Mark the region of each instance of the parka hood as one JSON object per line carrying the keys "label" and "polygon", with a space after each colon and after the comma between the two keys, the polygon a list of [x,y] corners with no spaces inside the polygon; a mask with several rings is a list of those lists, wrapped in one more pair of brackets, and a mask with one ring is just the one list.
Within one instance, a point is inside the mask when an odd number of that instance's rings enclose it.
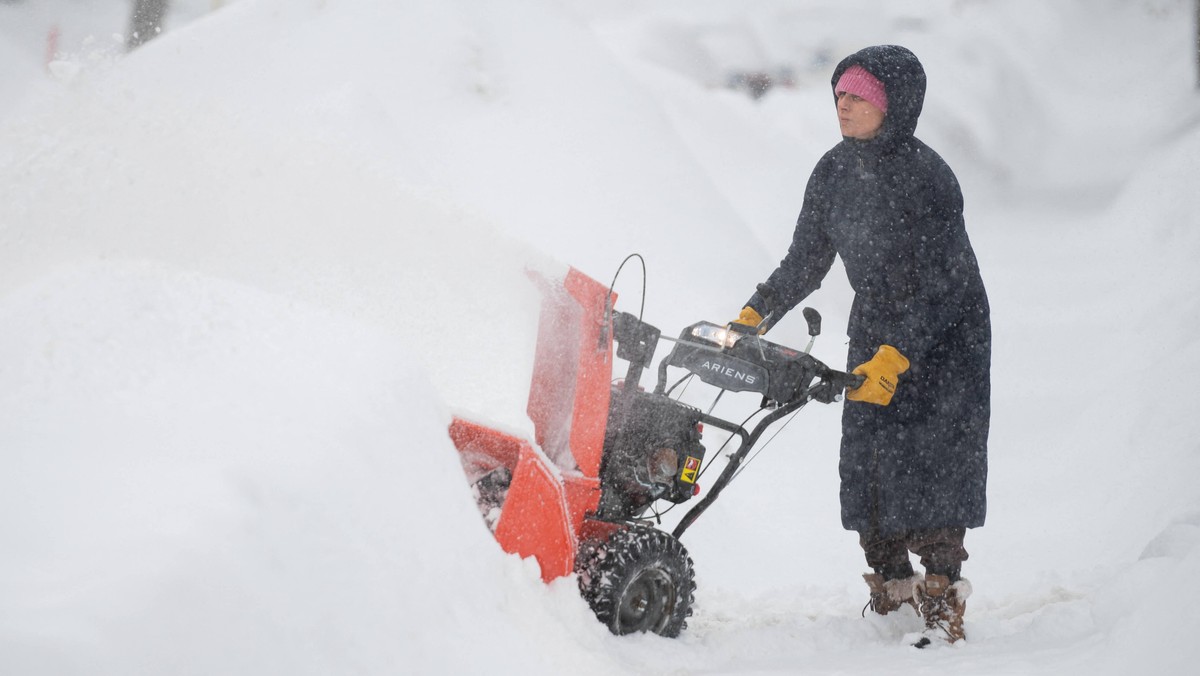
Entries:
{"label": "parka hood", "polygon": [[926,77],[923,67],[915,55],[905,47],[894,45],[879,45],[865,48],[843,59],[835,69],[831,81],[831,87],[836,103],[836,85],[842,74],[851,66],[860,65],[883,83],[888,101],[888,110],[878,139],[888,143],[897,143],[913,136],[923,105],[926,88]]}

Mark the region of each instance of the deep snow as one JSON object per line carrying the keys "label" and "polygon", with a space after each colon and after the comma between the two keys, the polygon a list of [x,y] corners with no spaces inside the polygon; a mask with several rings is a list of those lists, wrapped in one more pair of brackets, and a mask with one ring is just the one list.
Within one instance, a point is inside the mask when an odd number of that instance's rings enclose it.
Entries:
{"label": "deep snow", "polygon": [[[7,467],[0,475],[0,669],[5,673],[881,673],[1192,673],[1200,565],[1199,428],[1189,394],[1200,370],[1196,177],[1200,150],[1191,4],[1183,0],[1004,2],[687,2],[240,0],[209,14],[210,2],[177,2],[166,34],[129,56],[119,50],[126,3],[52,0],[0,5],[0,451]],[[862,618],[861,554],[837,520],[837,406],[805,409],[685,537],[699,576],[696,613],[682,639],[609,636],[566,580],[543,586],[534,563],[501,554],[476,512],[445,429],[452,411],[488,418],[521,435],[538,297],[529,269],[553,278],[571,264],[607,284],[626,253],[642,252],[649,266],[645,316],[669,333],[697,319],[727,320],[783,253],[811,164],[838,139],[827,87],[830,59],[879,41],[910,45],[927,66],[931,90],[918,134],[946,156],[964,184],[969,228],[990,290],[996,333],[989,525],[970,533],[968,645],[923,653],[902,646],[916,618]],[[826,316],[816,355],[841,364],[849,291],[838,268],[809,302]],[[798,84],[755,101],[719,86],[729,70],[795,66]],[[625,310],[641,303],[640,274],[627,268],[616,284]],[[798,315],[772,333],[775,341],[804,344]],[[58,58],[44,64],[44,37],[58,25]]]}

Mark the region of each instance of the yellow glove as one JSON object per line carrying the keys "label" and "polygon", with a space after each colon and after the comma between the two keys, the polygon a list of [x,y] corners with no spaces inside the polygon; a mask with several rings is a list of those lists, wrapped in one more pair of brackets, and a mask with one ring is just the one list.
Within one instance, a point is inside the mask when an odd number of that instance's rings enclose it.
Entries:
{"label": "yellow glove", "polygon": [[851,373],[865,377],[863,384],[857,388],[847,392],[847,399],[885,406],[889,404],[895,392],[899,374],[906,372],[911,364],[896,348],[889,345],[881,345],[872,359],[856,367]]}
{"label": "yellow glove", "polygon": [[757,327],[762,323],[763,319],[756,310],[749,306],[745,306],[741,311],[738,318],[731,323],[751,327]]}

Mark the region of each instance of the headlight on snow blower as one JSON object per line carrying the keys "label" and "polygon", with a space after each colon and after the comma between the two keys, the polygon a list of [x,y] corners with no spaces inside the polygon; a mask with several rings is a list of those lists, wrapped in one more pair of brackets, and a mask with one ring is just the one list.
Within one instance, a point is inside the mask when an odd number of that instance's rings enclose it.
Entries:
{"label": "headlight on snow blower", "polygon": [[692,336],[709,343],[725,348],[732,348],[745,334],[734,331],[727,328],[708,324],[696,326],[692,329]]}

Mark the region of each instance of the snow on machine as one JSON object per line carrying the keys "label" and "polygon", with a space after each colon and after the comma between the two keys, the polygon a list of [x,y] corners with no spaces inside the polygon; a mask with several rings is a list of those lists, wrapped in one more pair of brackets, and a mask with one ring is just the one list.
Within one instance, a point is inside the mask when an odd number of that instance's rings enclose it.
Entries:
{"label": "snow on machine", "polygon": [[[614,310],[615,293],[573,268],[559,284],[545,283],[527,412],[536,432],[534,442],[475,421],[454,417],[450,431],[484,518],[504,551],[537,559],[545,582],[576,572],[581,593],[596,615],[615,635],[649,631],[668,637],[678,636],[692,612],[695,586],[692,560],[679,538],[718,497],[770,426],[812,401],[831,403],[861,378],[829,367],[808,354],[813,340],[803,352],[767,341],[756,334],[707,322],[694,323],[673,340],[632,314]],[[677,385],[692,377],[720,390],[761,394],[758,412],[741,423],[721,419],[671,397]],[[658,503],[689,503],[701,493],[699,478],[713,463],[702,443],[705,426],[725,431],[740,440],[719,475],[669,533],[655,527]],[[657,384],[649,393],[639,386],[643,372],[649,368],[660,339],[675,343],[657,367]],[[805,307],[810,337],[820,332],[820,315]],[[624,379],[613,380],[614,341],[616,357],[628,363]],[[668,388],[669,370],[684,370],[681,380]]]}

